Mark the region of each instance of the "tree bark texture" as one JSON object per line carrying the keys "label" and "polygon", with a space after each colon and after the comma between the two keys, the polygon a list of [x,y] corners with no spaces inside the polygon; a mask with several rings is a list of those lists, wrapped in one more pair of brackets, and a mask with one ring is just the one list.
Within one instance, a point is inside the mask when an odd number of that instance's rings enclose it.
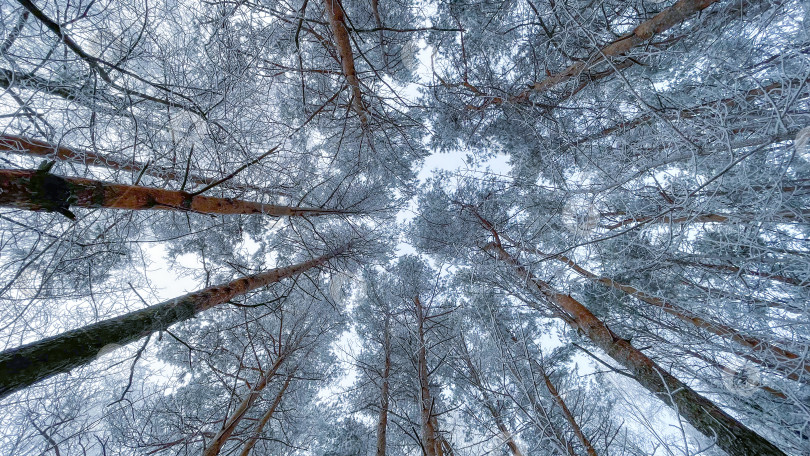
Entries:
{"label": "tree bark texture", "polygon": [[425,319],[424,308],[420,300],[417,296],[414,300],[416,310],[417,324],[417,334],[419,347],[417,355],[418,359],[417,362],[420,390],[420,407],[422,438],[422,444],[425,452],[425,456],[444,456],[443,448],[441,438],[438,434],[437,421],[433,412],[434,403],[429,386],[429,370],[427,366],[426,353],[426,346],[424,334],[424,325]]}
{"label": "tree bark texture", "polygon": [[[658,308],[682,321],[733,342],[747,349],[769,356],[772,360],[747,357],[752,361],[769,368],[782,374],[787,378],[798,381],[807,381],[800,374],[801,370],[810,373],[810,365],[803,363],[803,357],[795,353],[753,336],[747,335],[727,325],[703,318],[684,308],[665,300],[648,294],[633,287],[596,274],[583,268],[566,256],[558,255],[554,258],[564,263],[580,275],[585,278],[608,288],[619,290],[644,302]],[[532,253],[547,256],[540,251],[532,250]],[[500,236],[514,243],[507,235]]]}
{"label": "tree bark texture", "polygon": [[577,422],[575,418],[545,371],[539,364],[537,364],[540,368],[543,379],[545,384],[555,403],[558,405],[577,438],[585,449],[588,456],[597,456],[597,453]]}
{"label": "tree bark texture", "polygon": [[323,0],[324,7],[329,20],[330,25],[340,57],[343,72],[347,82],[352,90],[352,99],[353,106],[363,124],[367,123],[366,110],[362,100],[362,94],[359,80],[357,76],[351,43],[346,24],[345,14],[340,0]]}
{"label": "tree bark texture", "polygon": [[536,278],[524,267],[498,244],[492,243],[484,248],[488,251],[493,251],[499,259],[510,265],[525,282],[547,300],[550,305],[562,312],[559,317],[590,339],[593,343],[621,365],[628,369],[640,384],[671,407],[696,429],[709,438],[716,439],[718,446],[732,456],[787,456],[779,448],[732,417],[715,404],[698,393],[660,367],[652,360],[628,342],[615,334],[583,305],[570,296],[559,293],[544,282]]}
{"label": "tree bark texture", "polygon": [[[99,154],[89,150],[81,150],[60,145],[51,144],[44,141],[13,135],[0,135],[0,151],[23,155],[28,155],[54,159],[87,165],[143,174],[160,179],[179,181],[186,180],[193,183],[206,186],[216,183],[218,179],[202,176],[192,172],[179,171],[163,166]],[[224,188],[243,192],[250,191],[266,193],[264,189],[254,186],[223,182],[218,185]]]}
{"label": "tree bark texture", "polygon": [[[514,103],[519,103],[527,101],[532,93],[545,92],[582,74],[588,69],[610,57],[616,57],[624,54],[633,48],[649,41],[652,37],[669,29],[703,10],[719,0],[679,0],[675,4],[640,24],[630,33],[615,40],[592,54],[589,58],[578,61],[559,73],[550,75],[541,81],[536,82],[527,89],[517,95],[506,98],[496,97],[489,100],[479,109],[492,104],[497,105],[505,102]],[[598,76],[603,77],[612,73],[614,69],[610,69]],[[628,67],[627,63],[621,67]]]}
{"label": "tree bark texture", "polygon": [[275,362],[269,370],[261,376],[259,380],[230,416],[223,427],[217,433],[203,452],[203,456],[217,456],[225,443],[232,435],[237,426],[248,411],[259,397],[261,393],[276,374],[286,358],[285,354],[283,353],[277,357]]}
{"label": "tree bark texture", "polygon": [[61,212],[71,206],[75,207],[136,210],[171,210],[223,215],[230,214],[260,214],[274,216],[319,216],[346,213],[341,211],[315,208],[281,206],[229,198],[221,198],[197,195],[187,192],[148,187],[110,183],[91,179],[60,176],[39,170],[0,170],[0,206],[37,211],[57,211]]}
{"label": "tree bark texture", "polygon": [[275,413],[283,398],[283,396],[290,384],[295,372],[288,374],[280,390],[276,396],[271,406],[263,416],[257,425],[250,439],[245,444],[240,453],[240,456],[248,456],[251,451],[258,441],[264,428]]}
{"label": "tree bark texture", "polygon": [[0,398],[55,375],[89,363],[97,357],[101,349],[111,344],[125,345],[155,332],[167,329],[174,324],[191,318],[199,313],[226,302],[234,297],[293,276],[320,266],[346,250],[347,245],[325,255],[292,266],[270,270],[263,273],[244,277],[225,284],[217,285],[126,314],[89,325],[19,347],[0,352]]}

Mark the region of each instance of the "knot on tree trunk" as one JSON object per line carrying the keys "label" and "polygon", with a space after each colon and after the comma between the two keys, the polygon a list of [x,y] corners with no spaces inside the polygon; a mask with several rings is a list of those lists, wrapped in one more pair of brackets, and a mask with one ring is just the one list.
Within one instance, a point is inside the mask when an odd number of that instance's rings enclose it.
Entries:
{"label": "knot on tree trunk", "polygon": [[75,216],[69,209],[70,205],[76,201],[72,194],[70,185],[68,181],[61,177],[50,173],[50,169],[54,166],[55,161],[44,161],[39,168],[30,179],[29,186],[32,202],[43,209],[49,212],[57,212],[67,217],[72,220],[75,220]]}

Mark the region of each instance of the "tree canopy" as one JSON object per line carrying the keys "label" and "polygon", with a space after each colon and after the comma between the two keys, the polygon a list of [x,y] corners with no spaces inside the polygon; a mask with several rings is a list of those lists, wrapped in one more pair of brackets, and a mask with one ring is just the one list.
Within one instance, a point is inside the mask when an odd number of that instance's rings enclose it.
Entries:
{"label": "tree canopy", "polygon": [[263,0],[10,0],[0,5],[0,454],[177,455],[565,455],[810,455],[810,4],[797,0],[301,0],[274,2]]}

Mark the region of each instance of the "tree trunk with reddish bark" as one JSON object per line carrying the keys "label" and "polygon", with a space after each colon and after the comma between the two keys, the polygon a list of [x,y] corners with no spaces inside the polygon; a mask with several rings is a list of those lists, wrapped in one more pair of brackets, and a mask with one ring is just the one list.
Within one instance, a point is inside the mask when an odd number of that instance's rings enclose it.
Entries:
{"label": "tree trunk with reddish bark", "polygon": [[255,384],[245,399],[239,405],[230,416],[222,428],[217,433],[203,452],[203,456],[217,456],[225,443],[231,437],[237,426],[271,380],[276,374],[286,358],[285,354],[280,354],[270,369],[260,377],[259,381]]}
{"label": "tree trunk with reddish bark", "polygon": [[89,325],[19,347],[0,352],[0,399],[25,387],[91,362],[98,356],[101,349],[111,345],[125,345],[155,332],[168,329],[171,325],[191,318],[199,313],[226,302],[235,297],[326,264],[329,260],[346,251],[349,246],[344,246],[325,255],[294,265],[244,277],[228,283],[214,286],[116,317]]}
{"label": "tree trunk with reddish bark", "polygon": [[554,401],[562,411],[565,418],[571,427],[573,432],[585,449],[587,454],[590,456],[598,456],[590,441],[584,433],[566,404],[544,369],[539,363],[535,362],[539,369],[545,384]]}
{"label": "tree trunk with reddish bark", "polygon": [[315,208],[282,206],[228,198],[220,198],[198,195],[182,191],[166,190],[158,188],[110,183],[91,179],[59,176],[43,170],[0,170],[0,206],[37,211],[56,211],[64,213],[70,207],[140,210],[153,210],[186,211],[208,214],[238,214],[242,215],[259,214],[274,216],[319,216],[349,213],[345,211]]}
{"label": "tree trunk with reddish bark", "polygon": [[[630,33],[615,40],[587,58],[580,60],[561,71],[531,85],[529,89],[506,99],[497,97],[485,103],[484,107],[490,104],[500,104],[505,102],[516,103],[525,102],[532,93],[545,92],[565,82],[577,77],[588,69],[608,58],[622,55],[634,48],[648,41],[654,36],[665,31],[700,12],[719,0],[680,0],[673,5],[665,9],[650,19],[640,24]],[[607,70],[609,74],[613,70]]]}
{"label": "tree trunk with reddish bark", "polygon": [[247,456],[258,441],[264,428],[274,414],[280,404],[284,394],[289,386],[295,372],[291,372],[286,378],[280,390],[276,396],[271,406],[268,410],[262,417],[252,435],[250,439],[245,444],[239,456]]}
{"label": "tree trunk with reddish bark", "polygon": [[[148,163],[144,163],[124,158],[100,154],[89,150],[81,150],[61,145],[56,145],[35,139],[11,135],[0,135],[0,151],[10,153],[48,158],[123,171],[139,173],[160,179],[179,181],[185,180],[200,185],[206,186],[216,183],[218,179],[202,176],[193,172],[177,171],[171,168]],[[244,192],[251,191],[261,193],[267,193],[264,188],[243,184],[233,184],[229,182],[221,182],[219,186],[233,190]]]}
{"label": "tree trunk with reddish bark", "polygon": [[427,366],[426,353],[426,346],[424,330],[424,325],[426,317],[424,313],[424,309],[420,300],[417,296],[414,301],[416,311],[417,329],[417,341],[419,345],[417,356],[417,364],[420,389],[420,407],[421,425],[422,443],[425,456],[443,456],[444,452],[441,436],[438,435],[437,420],[433,412],[435,404],[429,386],[429,370]]}
{"label": "tree trunk with reddish bark", "polygon": [[335,41],[335,45],[338,50],[340,56],[343,72],[347,82],[352,90],[352,105],[363,124],[367,123],[366,109],[362,100],[362,94],[359,80],[357,76],[351,43],[346,24],[345,14],[340,0],[323,0],[324,6]]}
{"label": "tree trunk with reddish bark", "polygon": [[657,364],[627,341],[619,337],[583,305],[570,296],[557,292],[546,283],[536,278],[496,242],[485,247],[486,251],[495,253],[498,258],[511,266],[526,284],[544,298],[557,316],[590,339],[593,343],[621,365],[628,369],[640,384],[671,407],[696,429],[711,439],[716,439],[718,446],[733,456],[787,456],[779,448],[732,417],[719,407],[661,368]]}
{"label": "tree trunk with reddish bark", "polygon": [[[594,282],[609,288],[619,290],[644,302],[658,308],[682,321],[733,342],[752,351],[768,355],[774,359],[770,361],[751,357],[746,358],[782,374],[787,378],[798,381],[807,381],[796,371],[804,371],[810,374],[810,364],[803,363],[803,357],[795,353],[777,346],[753,336],[747,335],[727,325],[709,320],[696,315],[690,311],[665,300],[648,294],[633,287],[613,280],[609,278],[599,276],[583,268],[564,255],[557,255],[553,257],[564,263],[580,275]],[[532,253],[547,256],[540,251],[532,250]],[[500,236],[514,243],[507,235]]]}

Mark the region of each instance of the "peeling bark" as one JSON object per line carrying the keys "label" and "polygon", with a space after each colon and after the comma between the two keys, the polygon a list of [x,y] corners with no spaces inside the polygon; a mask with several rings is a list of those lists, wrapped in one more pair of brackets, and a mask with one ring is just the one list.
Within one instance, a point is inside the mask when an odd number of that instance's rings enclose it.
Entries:
{"label": "peeling bark", "polygon": [[[38,171],[32,170],[0,170],[0,206],[37,211],[53,211],[55,206],[67,204],[74,207],[138,210],[171,210],[188,211],[207,214],[238,214],[242,215],[259,214],[274,216],[317,216],[348,213],[339,210],[299,207],[280,206],[236,199],[211,197],[184,192],[157,188],[111,183],[83,178],[66,177],[47,174],[50,183],[46,189],[37,181]],[[54,195],[52,189],[58,187],[67,191],[66,195]]]}

